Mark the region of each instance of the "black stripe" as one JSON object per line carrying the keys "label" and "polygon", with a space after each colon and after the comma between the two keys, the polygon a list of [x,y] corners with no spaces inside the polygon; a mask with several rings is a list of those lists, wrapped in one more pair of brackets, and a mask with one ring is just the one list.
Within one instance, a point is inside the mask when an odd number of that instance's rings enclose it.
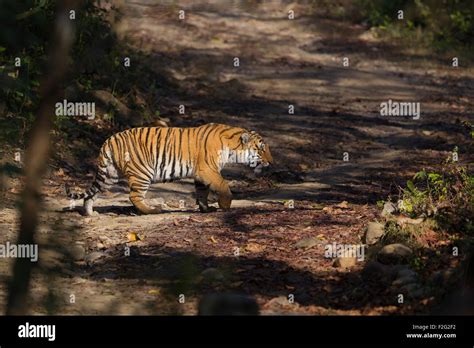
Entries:
{"label": "black stripe", "polygon": [[[132,150],[136,157],[130,156],[130,161],[137,166],[141,166],[143,169],[142,174],[145,175],[147,174],[144,172],[148,172],[148,175],[152,177],[153,175],[153,171],[144,164],[142,160],[143,159],[139,151],[135,146],[136,144],[131,140],[137,140],[135,135],[133,139],[130,135],[129,138],[129,146],[132,148],[128,151]],[[136,163],[137,160],[140,164]]]}
{"label": "black stripe", "polygon": [[[155,171],[154,176],[157,177],[158,175],[158,166],[160,163],[159,161],[160,157],[161,149],[159,146],[161,142],[161,130],[157,130],[157,136],[155,145],[156,149],[156,155],[155,162],[156,160],[155,167]],[[153,145],[153,142],[152,143]]]}
{"label": "black stripe", "polygon": [[179,130],[179,147],[178,152],[179,174],[180,179],[182,176],[182,140],[183,130],[181,127]]}
{"label": "black stripe", "polygon": [[166,129],[166,136],[164,140],[163,151],[163,155],[162,160],[160,166],[160,179],[163,179],[164,176],[163,175],[164,167],[166,163],[167,155],[166,157],[167,151],[167,147],[169,139],[170,133],[170,128]]}

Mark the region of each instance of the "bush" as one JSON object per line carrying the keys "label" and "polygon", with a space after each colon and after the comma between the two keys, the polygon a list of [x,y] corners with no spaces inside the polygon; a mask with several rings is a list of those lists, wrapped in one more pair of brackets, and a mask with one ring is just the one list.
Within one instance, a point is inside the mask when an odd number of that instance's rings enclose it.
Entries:
{"label": "bush", "polygon": [[423,170],[415,174],[413,181],[409,180],[405,188],[401,189],[401,199],[399,203],[401,211],[413,217],[420,216],[430,216],[434,218],[442,229],[470,233],[474,232],[474,175],[468,173],[467,168],[451,160],[447,160],[439,171],[428,172]]}
{"label": "bush", "polygon": [[[0,5],[0,143],[16,146],[23,146],[25,142],[25,136],[29,130],[34,118],[34,113],[39,103],[39,84],[48,58],[47,54],[52,33],[52,29],[55,18],[55,1],[51,0],[1,0]],[[80,68],[73,71],[71,79],[85,76],[84,72],[88,72],[85,66],[88,61],[86,57],[93,57],[95,63],[100,59],[113,59],[107,53],[115,39],[111,33],[109,24],[105,19],[103,11],[93,5],[93,1],[83,1],[83,5],[77,16],[77,37],[72,49],[71,63]],[[94,55],[90,54],[93,49],[97,51],[97,47],[103,48],[106,53]],[[101,67],[114,66],[109,62],[100,61]],[[21,67],[15,66],[15,58],[21,58]],[[102,45],[107,38],[109,45]]]}
{"label": "bush", "polygon": [[[375,26],[393,32],[395,27],[403,35],[408,36],[410,32],[423,31],[423,36],[429,37],[429,41],[439,49],[443,49],[447,46],[455,46],[472,47],[474,44],[474,2],[469,0],[356,0],[357,7],[361,13],[361,15],[370,26]],[[399,10],[403,10],[404,16],[404,20],[400,21],[397,16]]]}

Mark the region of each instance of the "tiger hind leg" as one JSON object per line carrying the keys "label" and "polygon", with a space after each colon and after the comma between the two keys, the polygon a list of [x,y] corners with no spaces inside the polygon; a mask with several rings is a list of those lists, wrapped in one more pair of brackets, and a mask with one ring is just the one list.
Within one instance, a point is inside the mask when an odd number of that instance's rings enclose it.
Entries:
{"label": "tiger hind leg", "polygon": [[94,211],[93,210],[93,206],[98,197],[98,193],[96,193],[96,194],[88,198],[85,198],[84,201],[84,214],[87,216],[91,216],[98,215],[98,213]]}
{"label": "tiger hind leg", "polygon": [[105,161],[105,164],[100,165],[97,172],[95,181],[93,184],[89,194],[84,198],[84,214],[87,216],[92,216],[99,214],[93,210],[94,203],[97,199],[100,193],[110,189],[111,186],[117,183],[119,178],[118,173],[114,165],[109,161]]}
{"label": "tiger hind leg", "polygon": [[150,184],[151,183],[138,183],[131,179],[129,179],[133,182],[130,182],[130,200],[135,207],[140,213],[145,214],[155,214],[161,212],[161,206],[157,207],[151,207],[145,203],[145,196]]}

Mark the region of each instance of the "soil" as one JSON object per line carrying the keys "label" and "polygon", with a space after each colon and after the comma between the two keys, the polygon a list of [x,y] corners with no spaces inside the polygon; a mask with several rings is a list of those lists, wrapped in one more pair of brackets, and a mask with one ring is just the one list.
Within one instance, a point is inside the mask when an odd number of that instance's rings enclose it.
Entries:
{"label": "soil", "polygon": [[[44,181],[44,210],[37,240],[43,245],[31,288],[31,313],[80,314],[197,314],[199,300],[207,294],[226,292],[246,294],[256,299],[262,314],[335,314],[354,315],[430,313],[442,299],[442,293],[430,292],[425,296],[398,304],[396,294],[386,285],[367,281],[362,275],[367,259],[347,269],[333,267],[333,260],[324,256],[324,246],[331,243],[360,244],[368,223],[381,218],[376,202],[398,195],[398,187],[420,169],[435,167],[458,145],[460,161],[468,161],[467,140],[461,121],[472,119],[474,84],[472,67],[452,68],[450,60],[411,50],[377,38],[363,26],[316,14],[305,5],[270,2],[253,6],[231,5],[197,1],[160,5],[143,0],[124,2],[122,19],[114,27],[120,40],[148,57],[149,68],[172,77],[180,91],[164,91],[158,102],[162,116],[171,118],[171,125],[188,126],[206,122],[225,123],[257,131],[266,139],[276,162],[269,176],[257,177],[248,168],[232,167],[225,172],[234,193],[232,210],[200,214],[194,204],[192,180],[155,185],[147,194],[152,203],[166,203],[164,213],[145,216],[136,213],[128,199],[126,185],[117,186],[96,202],[97,216],[86,217],[64,196],[64,183],[74,183],[84,188],[92,181],[85,164],[94,159],[72,157],[67,168],[52,168]],[[13,203],[20,193],[21,179],[15,178],[1,211],[1,243],[15,240],[17,212]],[[457,266],[458,262],[449,256],[450,237],[438,233],[431,247],[439,245],[444,261],[430,261],[426,250],[420,256],[427,266],[418,272],[426,285],[431,272]],[[387,100],[421,102],[421,118],[380,116],[380,103]],[[80,254],[83,247],[86,259],[72,260],[64,257],[59,244]],[[10,275],[11,259],[0,262],[0,276],[5,282]],[[295,245],[306,238],[317,240],[307,249]],[[6,302],[6,285],[0,287],[0,307]],[[289,9],[295,9],[296,18],[290,21],[287,17]],[[185,116],[178,113],[179,104],[187,105]],[[185,9],[186,20],[178,20],[179,9]],[[343,57],[349,57],[349,66],[343,66]],[[234,67],[234,58],[239,58],[239,67]],[[294,304],[285,300],[294,294]],[[185,296],[184,304],[178,301],[181,294]],[[294,106],[294,114],[288,112],[290,105]]]}

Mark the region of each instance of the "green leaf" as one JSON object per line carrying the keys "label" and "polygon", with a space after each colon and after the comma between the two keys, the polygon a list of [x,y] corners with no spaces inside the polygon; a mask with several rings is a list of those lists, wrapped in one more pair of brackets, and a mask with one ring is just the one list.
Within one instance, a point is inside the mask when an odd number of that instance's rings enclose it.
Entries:
{"label": "green leaf", "polygon": [[418,172],[414,175],[413,179],[418,180],[422,180],[426,179],[427,175],[426,171],[424,170]]}

